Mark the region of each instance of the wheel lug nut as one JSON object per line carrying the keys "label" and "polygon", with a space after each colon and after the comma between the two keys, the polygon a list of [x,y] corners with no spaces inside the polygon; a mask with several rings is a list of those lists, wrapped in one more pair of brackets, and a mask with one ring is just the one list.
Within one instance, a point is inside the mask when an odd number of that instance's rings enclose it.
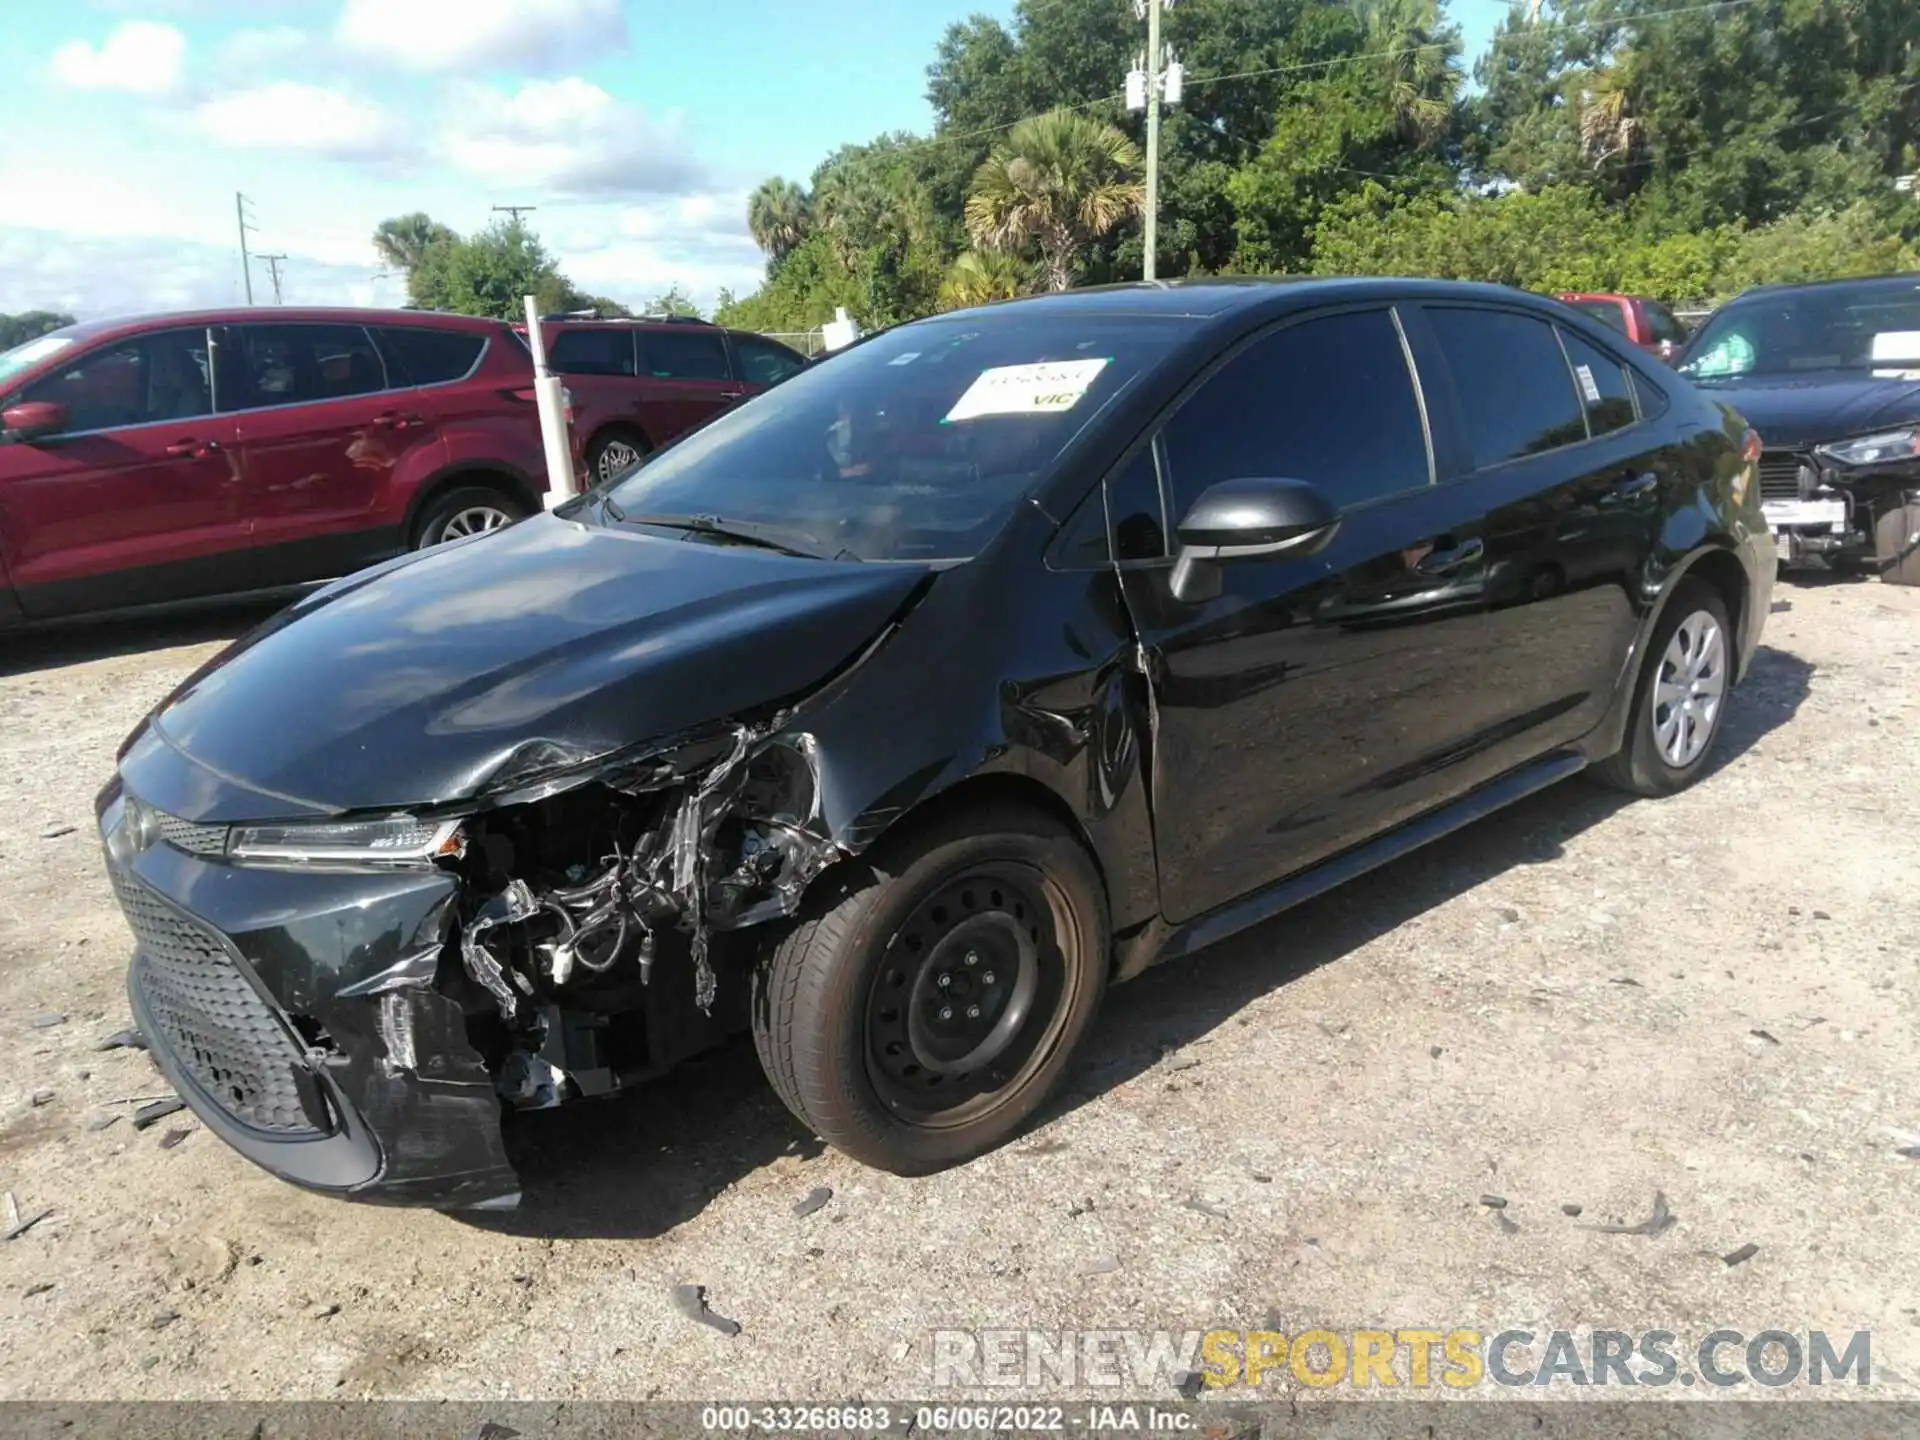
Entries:
{"label": "wheel lug nut", "polygon": [[967,951],[964,957],[964,964],[970,967],[979,963],[979,957],[976,951]]}
{"label": "wheel lug nut", "polygon": [[968,1019],[978,1019],[981,1013],[980,1008],[976,1005],[971,1005],[967,1007],[966,1014]]}
{"label": "wheel lug nut", "polygon": [[943,989],[950,988],[952,983],[952,977],[950,973],[943,972],[938,976],[937,981],[938,986]]}
{"label": "wheel lug nut", "polygon": [[952,1019],[953,1013],[951,1006],[942,1006],[938,1012],[938,1018],[943,1021],[947,1021]]}
{"label": "wheel lug nut", "polygon": [[982,984],[991,986],[995,983],[995,975],[992,971],[987,971],[982,974],[981,978]]}

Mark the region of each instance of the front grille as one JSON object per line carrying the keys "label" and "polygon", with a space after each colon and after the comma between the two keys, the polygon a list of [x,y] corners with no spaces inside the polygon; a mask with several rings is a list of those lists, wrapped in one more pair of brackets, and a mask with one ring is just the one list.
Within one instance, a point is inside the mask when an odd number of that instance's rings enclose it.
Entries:
{"label": "front grille", "polygon": [[136,941],[135,977],[149,1016],[160,1033],[147,1036],[150,1044],[164,1048],[234,1120],[287,1139],[321,1135],[323,1107],[309,1081],[303,1086],[299,1051],[273,1011],[238,970],[219,935],[175,911],[139,881],[115,871],[112,878],[121,905]]}
{"label": "front grille", "polygon": [[1759,491],[1762,500],[1796,500],[1801,498],[1799,479],[1801,459],[1794,451],[1768,450],[1763,452],[1758,463]]}
{"label": "front grille", "polygon": [[224,854],[227,841],[227,826],[195,823],[154,809],[158,832],[161,839],[175,848],[190,854],[205,856],[218,856]]}

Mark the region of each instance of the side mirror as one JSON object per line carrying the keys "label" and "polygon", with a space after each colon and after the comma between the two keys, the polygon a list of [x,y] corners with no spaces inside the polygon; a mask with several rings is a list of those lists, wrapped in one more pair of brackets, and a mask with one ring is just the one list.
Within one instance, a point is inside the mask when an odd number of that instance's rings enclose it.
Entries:
{"label": "side mirror", "polygon": [[13,405],[0,412],[0,427],[10,439],[27,440],[58,432],[66,428],[69,422],[69,413],[66,407],[57,403],[42,401],[29,401]]}
{"label": "side mirror", "polygon": [[1340,524],[1339,512],[1329,497],[1308,482],[1276,478],[1242,478],[1219,482],[1203,492],[1177,527],[1178,550],[1170,584],[1175,598],[1190,603],[1213,599],[1220,591],[1219,565],[1239,560],[1316,555],[1332,538]]}

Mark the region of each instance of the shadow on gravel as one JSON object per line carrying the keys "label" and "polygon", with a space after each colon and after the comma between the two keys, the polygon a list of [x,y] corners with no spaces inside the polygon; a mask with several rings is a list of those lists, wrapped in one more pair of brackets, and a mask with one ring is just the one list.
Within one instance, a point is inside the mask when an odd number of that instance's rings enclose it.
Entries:
{"label": "shadow on gravel", "polygon": [[105,658],[236,639],[266,620],[289,602],[289,595],[204,602],[191,607],[127,617],[69,622],[9,634],[0,655],[0,676],[52,670]]}
{"label": "shadow on gravel", "polygon": [[[1364,945],[1431,908],[1516,867],[1556,861],[1567,842],[1635,801],[1617,792],[1578,779],[1549,789],[1192,958],[1156,969],[1113,992],[1064,1093],[1040,1113],[1038,1124],[1068,1112],[1147,1070],[1169,1049],[1191,1043],[1232,1020],[1249,1002]],[[517,1117],[509,1139],[527,1188],[521,1209],[511,1215],[458,1217],[503,1233],[574,1238],[656,1237],[698,1214],[710,1199],[740,1178],[784,1155],[816,1156],[823,1147],[791,1118],[761,1077],[751,1045],[740,1039],[621,1100]],[[1813,667],[1783,651],[1763,646],[1730,706],[1713,769],[1730,764],[1790,719],[1809,692]]]}

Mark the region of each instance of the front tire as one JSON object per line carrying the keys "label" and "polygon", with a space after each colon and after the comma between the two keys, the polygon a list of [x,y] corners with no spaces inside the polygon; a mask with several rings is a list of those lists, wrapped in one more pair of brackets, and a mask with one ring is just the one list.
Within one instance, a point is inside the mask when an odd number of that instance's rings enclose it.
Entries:
{"label": "front tire", "polygon": [[1920,503],[1904,502],[1897,501],[1879,512],[1875,520],[1874,568],[1878,570],[1885,583],[1920,587]]}
{"label": "front tire", "polygon": [[1041,814],[1003,804],[954,813],[888,846],[836,886],[796,923],[756,974],[752,1019],[756,1050],[775,1090],[798,1118],[824,1140],[863,1163],[898,1174],[925,1174],[990,1151],[1014,1136],[1055,1088],[1093,1019],[1106,984],[1110,945],[1104,890],[1092,861],[1068,828]]}
{"label": "front tire", "polygon": [[1688,787],[1700,777],[1723,722],[1725,705],[1731,689],[1735,643],[1722,595],[1706,582],[1687,578],[1676,588],[1652,633],[1634,696],[1634,708],[1622,750],[1594,767],[1597,779],[1627,792],[1649,798],[1668,796]]}

